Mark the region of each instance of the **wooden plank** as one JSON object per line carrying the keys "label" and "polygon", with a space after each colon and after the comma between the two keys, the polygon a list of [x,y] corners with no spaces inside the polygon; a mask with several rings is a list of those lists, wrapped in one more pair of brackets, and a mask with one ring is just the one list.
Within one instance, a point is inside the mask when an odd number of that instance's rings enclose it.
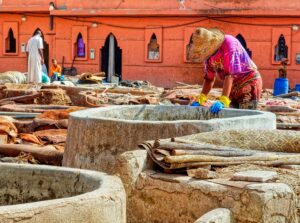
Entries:
{"label": "wooden plank", "polygon": [[6,156],[13,157],[17,157],[22,152],[31,154],[33,157],[42,163],[49,164],[57,165],[61,165],[63,156],[63,152],[58,151],[54,146],[36,146],[32,145],[14,144],[0,144],[0,154]]}
{"label": "wooden plank", "polygon": [[300,124],[285,123],[277,123],[277,128],[281,128],[285,129],[286,128],[298,129],[299,128],[300,130]]}
{"label": "wooden plank", "polygon": [[222,157],[218,156],[198,155],[192,155],[172,156],[168,156],[164,157],[164,161],[168,163],[181,163],[202,162],[214,162],[212,163],[221,162],[219,163],[225,162],[229,162],[227,163],[234,162],[238,162],[259,161],[276,161],[280,160],[284,161],[285,160],[294,159],[298,161],[300,161],[300,155],[296,154],[298,155],[276,155],[260,156],[256,156],[236,157]]}
{"label": "wooden plank", "polygon": [[34,94],[26,95],[25,95],[13,97],[2,99],[0,100],[0,104],[5,103],[7,103],[9,101],[18,102],[16,101],[20,102],[26,100],[34,99],[40,96],[40,93],[32,93]]}
{"label": "wooden plank", "polygon": [[273,97],[275,97],[275,98],[279,97],[283,98],[287,98],[295,96],[300,96],[300,92],[296,91],[292,92],[285,94],[281,94]]}

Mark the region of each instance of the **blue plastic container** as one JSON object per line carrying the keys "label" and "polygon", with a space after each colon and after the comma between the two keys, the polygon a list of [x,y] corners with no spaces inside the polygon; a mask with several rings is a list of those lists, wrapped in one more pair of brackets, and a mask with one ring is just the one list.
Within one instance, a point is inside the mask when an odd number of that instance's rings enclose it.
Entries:
{"label": "blue plastic container", "polygon": [[296,91],[300,92],[300,84],[296,84],[295,87],[295,91]]}
{"label": "blue plastic container", "polygon": [[277,78],[274,83],[274,91],[273,95],[276,96],[281,94],[285,94],[288,93],[289,87],[289,83],[288,79],[284,78]]}

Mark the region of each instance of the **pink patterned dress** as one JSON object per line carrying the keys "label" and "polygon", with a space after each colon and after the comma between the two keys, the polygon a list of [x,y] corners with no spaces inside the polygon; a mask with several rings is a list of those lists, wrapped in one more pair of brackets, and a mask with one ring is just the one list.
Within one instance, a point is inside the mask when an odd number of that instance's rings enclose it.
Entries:
{"label": "pink patterned dress", "polygon": [[216,53],[206,60],[205,67],[205,79],[210,80],[214,79],[217,75],[223,81],[227,75],[231,75],[233,78],[233,85],[230,96],[232,106],[242,108],[256,108],[259,100],[261,96],[262,86],[262,82],[261,77],[257,69],[257,67],[251,59],[248,54],[244,48],[237,39],[230,35],[226,35],[223,43]]}

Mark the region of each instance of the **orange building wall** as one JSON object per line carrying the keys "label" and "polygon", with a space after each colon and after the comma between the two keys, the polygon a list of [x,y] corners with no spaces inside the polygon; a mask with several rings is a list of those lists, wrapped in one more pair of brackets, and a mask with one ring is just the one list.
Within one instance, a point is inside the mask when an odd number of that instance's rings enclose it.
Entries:
{"label": "orange building wall", "polygon": [[[263,77],[265,87],[272,87],[274,80],[278,75],[277,69],[278,65],[272,63],[272,34],[274,28],[278,28],[278,24],[283,24],[282,28],[286,27],[290,29],[292,24],[298,24],[298,18],[289,17],[281,18],[256,17],[252,18],[231,17],[226,19],[216,18],[207,19],[202,22],[171,28],[162,28],[163,47],[162,52],[162,62],[145,62],[145,45],[150,41],[145,36],[145,29],[127,29],[109,26],[102,24],[113,24],[118,26],[139,27],[147,27],[152,26],[165,27],[188,23],[203,19],[200,15],[185,15],[178,11],[178,2],[169,0],[163,1],[154,0],[142,1],[126,0],[119,7],[125,9],[150,9],[155,11],[156,7],[165,10],[172,9],[174,13],[181,13],[180,17],[168,16],[163,16],[158,17],[152,16],[143,17],[139,16],[113,16],[82,18],[89,22],[78,22],[63,18],[55,17],[53,30],[49,30],[49,14],[44,13],[41,18],[27,14],[27,22],[21,22],[22,14],[10,15],[6,13],[0,15],[0,72],[8,70],[14,70],[27,71],[26,53],[21,53],[20,47],[22,43],[26,43],[36,28],[40,28],[45,35],[45,39],[50,47],[50,58],[57,58],[60,64],[62,60],[65,55],[65,67],[71,66],[72,58],[72,26],[87,26],[87,53],[91,49],[95,49],[97,58],[76,61],[75,65],[79,72],[98,72],[100,68],[100,50],[110,32],[114,34],[123,53],[123,79],[139,80],[147,80],[159,86],[169,87],[174,86],[176,81],[193,84],[203,82],[203,68],[201,64],[189,63],[184,61],[185,45],[188,44],[185,31],[192,27],[219,27],[227,33],[235,36],[240,33],[246,40],[249,48],[252,52],[254,62],[257,64]],[[250,4],[240,4],[241,1],[230,1],[208,0],[201,4],[195,0],[186,2],[186,6],[193,9],[202,10],[210,9],[209,13],[215,13],[211,6],[218,6],[228,10],[233,7],[237,7],[241,10],[249,7],[253,9],[284,6],[288,9],[295,7],[300,8],[300,4],[296,4],[296,1],[280,1],[275,5],[267,5],[269,1],[258,0],[254,1],[246,1]],[[3,22],[17,21],[19,25],[19,54],[11,56],[3,55]],[[296,65],[295,60],[296,53],[300,52],[300,31],[291,31],[291,62],[288,68],[288,77],[292,86],[300,82],[300,65]],[[65,5],[69,8],[83,9],[100,8],[116,8],[120,0],[102,1],[89,1],[55,0],[56,5]],[[36,7],[47,7],[49,1],[15,1],[3,0],[4,7],[18,7],[17,3],[21,5]],[[91,27],[92,21],[99,23],[97,28]],[[234,23],[260,24],[264,26],[238,24]],[[157,10],[159,14],[164,10]]]}
{"label": "orange building wall", "polygon": [[[257,12],[261,10],[268,10],[268,14],[269,13],[274,10],[280,10],[281,12],[275,11],[273,12],[278,14],[287,9],[290,13],[292,10],[296,11],[300,9],[299,0],[278,0],[274,1],[266,0],[185,0],[185,4],[187,9],[192,10],[219,10],[220,13],[224,13],[224,10],[229,11],[237,11],[241,10],[250,9]],[[179,4],[177,0],[107,0],[93,0],[89,1],[85,0],[51,0],[58,6],[65,6],[69,9],[152,9],[156,10],[169,9],[178,9]],[[14,7],[19,8],[23,6],[28,7],[44,7],[48,6],[50,0],[2,0],[2,6],[7,7]]]}

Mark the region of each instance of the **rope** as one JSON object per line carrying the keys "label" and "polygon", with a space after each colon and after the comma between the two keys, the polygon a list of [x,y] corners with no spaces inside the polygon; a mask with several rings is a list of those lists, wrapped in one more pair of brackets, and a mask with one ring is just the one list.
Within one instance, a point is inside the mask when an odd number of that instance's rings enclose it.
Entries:
{"label": "rope", "polygon": [[[262,16],[254,17],[236,17],[230,16],[220,17],[216,18],[208,16],[205,16],[201,19],[189,22],[184,23],[165,26],[148,27],[126,26],[122,25],[118,25],[110,23],[101,22],[93,20],[88,20],[76,17],[74,18],[69,17],[65,16],[54,16],[54,17],[63,19],[71,21],[74,21],[86,23],[95,23],[105,25],[110,27],[126,29],[158,29],[163,28],[165,29],[181,27],[199,23],[204,21],[209,20],[226,23],[240,25],[257,26],[266,27],[271,26],[280,27],[284,27],[296,25],[300,26],[300,23],[296,23],[278,24],[273,23],[265,24],[257,23],[241,22],[224,20],[224,18],[234,19],[245,18],[249,19],[258,18],[268,18],[266,19],[275,18],[280,18],[278,17],[266,17]],[[26,16],[37,17],[49,17],[49,14],[33,13],[27,14],[29,13],[25,13]],[[24,15],[24,13],[12,12],[8,14],[14,14]],[[93,17],[88,17],[91,18],[101,18],[101,16],[91,16]],[[0,12],[0,14],[7,14],[6,12]]]}

